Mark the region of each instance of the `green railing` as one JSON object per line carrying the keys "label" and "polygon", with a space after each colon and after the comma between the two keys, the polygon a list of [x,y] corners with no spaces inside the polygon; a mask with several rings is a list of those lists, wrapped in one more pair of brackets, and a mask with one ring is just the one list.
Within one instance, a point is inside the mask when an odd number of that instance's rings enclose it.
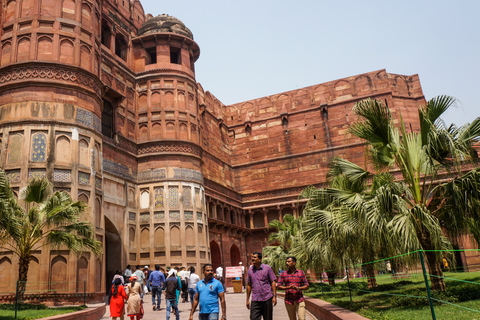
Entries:
{"label": "green railing", "polygon": [[[426,251],[420,250],[401,255],[364,263],[349,265],[337,269],[327,270],[310,276],[311,288],[306,294],[358,312],[368,317],[377,314],[392,312],[392,307],[400,312],[413,310],[424,315],[413,313],[411,318],[422,319],[444,319],[448,313],[457,312],[449,319],[472,319],[480,316],[480,265],[464,265],[455,262],[454,256],[461,254],[472,254],[478,257],[480,263],[480,250],[456,250]],[[436,254],[440,257],[441,272],[430,272],[426,260],[426,254]],[[384,318],[396,319],[390,314]],[[446,284],[446,289],[441,291],[442,285]],[[450,306],[447,313],[445,306]],[[373,270],[373,276],[368,277],[367,273],[371,275]],[[438,317],[439,311],[442,316]]]}
{"label": "green railing", "polygon": [[0,299],[2,302],[0,305],[0,310],[8,310],[8,312],[14,312],[14,319],[20,318],[21,312],[32,312],[32,310],[43,310],[53,306],[85,306],[87,301],[87,285],[86,281],[74,282],[54,282],[56,281],[42,282],[29,281],[25,282],[17,281],[15,282],[5,282],[0,285]]}

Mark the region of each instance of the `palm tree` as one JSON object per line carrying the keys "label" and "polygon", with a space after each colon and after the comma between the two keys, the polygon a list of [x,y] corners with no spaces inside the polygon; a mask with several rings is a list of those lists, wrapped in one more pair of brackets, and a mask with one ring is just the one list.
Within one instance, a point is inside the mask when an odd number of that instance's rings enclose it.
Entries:
{"label": "palm tree", "polygon": [[397,190],[403,190],[402,194],[385,192],[382,196],[382,201],[393,215],[389,225],[392,231],[402,236],[404,249],[416,246],[424,250],[431,275],[432,288],[436,290],[445,290],[445,285],[441,268],[441,254],[434,250],[439,250],[445,242],[442,226],[453,238],[463,233],[471,233],[478,243],[480,239],[480,168],[474,168],[465,173],[464,167],[468,160],[475,160],[475,153],[471,146],[480,135],[480,118],[476,118],[472,123],[458,128],[454,125],[446,126],[440,118],[453,104],[455,100],[447,96],[440,96],[431,100],[423,107],[419,108],[420,131],[407,133],[401,114],[399,127],[395,126],[390,110],[382,102],[368,99],[356,104],[353,110],[361,118],[349,128],[351,133],[367,141],[367,149],[377,169],[399,170],[403,181],[396,182]]}
{"label": "palm tree", "polygon": [[275,229],[276,231],[271,232],[268,238],[269,242],[274,245],[264,247],[262,251],[266,263],[270,265],[274,271],[285,268],[285,263],[294,239],[298,235],[300,224],[300,218],[296,218],[290,214],[286,214],[283,218],[283,223],[276,219],[268,222],[268,230]]}
{"label": "palm tree", "polygon": [[33,256],[33,252],[47,246],[67,248],[77,253],[89,250],[98,256],[102,251],[101,242],[96,241],[93,226],[88,222],[80,221],[80,217],[86,206],[82,201],[73,201],[67,193],[62,191],[52,193],[52,186],[47,179],[32,179],[21,192],[19,197],[21,201],[17,201],[4,172],[0,170],[0,248],[12,251],[19,259],[19,267],[18,280],[20,285],[19,290],[22,297],[25,290],[30,260]]}
{"label": "palm tree", "polygon": [[375,268],[371,262],[375,260],[382,254],[395,254],[397,239],[389,232],[388,227],[389,216],[387,211],[382,208],[383,203],[379,197],[393,178],[389,173],[381,173],[374,175],[357,165],[341,158],[334,158],[330,164],[330,170],[328,175],[329,187],[318,189],[311,187],[303,191],[301,197],[309,198],[304,213],[305,214],[303,236],[308,239],[317,239],[317,241],[324,241],[323,245],[328,253],[320,255],[327,263],[334,257],[341,266],[345,266],[347,261],[355,264],[359,262],[365,265],[369,288],[376,287]]}

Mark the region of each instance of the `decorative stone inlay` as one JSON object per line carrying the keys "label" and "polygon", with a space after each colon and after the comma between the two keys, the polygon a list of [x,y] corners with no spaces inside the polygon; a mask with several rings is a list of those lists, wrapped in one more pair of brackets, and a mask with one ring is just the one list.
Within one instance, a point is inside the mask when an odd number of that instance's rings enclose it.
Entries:
{"label": "decorative stone inlay", "polygon": [[197,212],[197,220],[202,220],[202,212]]}
{"label": "decorative stone inlay", "polygon": [[183,187],[182,196],[183,207],[190,208],[192,207],[192,201],[191,188],[189,187]]}
{"label": "decorative stone inlay", "polygon": [[163,152],[187,153],[193,154],[194,155],[200,157],[202,156],[202,149],[196,145],[179,142],[156,142],[154,143],[143,144],[138,147],[138,155]]}
{"label": "decorative stone inlay", "polygon": [[174,221],[180,220],[180,212],[178,211],[169,211],[169,216],[170,220],[176,220]]}
{"label": "decorative stone inlay", "polygon": [[[104,159],[103,162],[103,167],[104,171],[130,180],[134,180],[134,175],[130,174],[129,169],[127,166],[117,163],[113,161]],[[137,174],[134,171],[133,174]]]}
{"label": "decorative stone inlay", "polygon": [[21,159],[22,149],[23,139],[23,135],[21,134],[15,134],[11,136],[10,137],[9,141],[10,139],[8,150],[8,162],[11,163],[19,163]]}
{"label": "decorative stone inlay", "polygon": [[164,211],[159,211],[154,213],[154,218],[156,221],[163,220],[165,219],[165,215]]}
{"label": "decorative stone inlay", "polygon": [[141,213],[140,216],[140,222],[149,222],[150,220],[150,214],[148,213]]}
{"label": "decorative stone inlay", "polygon": [[184,214],[185,220],[193,220],[193,212],[191,211],[185,211]]}
{"label": "decorative stone inlay", "polygon": [[69,170],[54,169],[54,176],[53,180],[56,182],[70,182],[72,181],[71,176],[71,171]]}
{"label": "decorative stone inlay", "polygon": [[17,169],[19,170],[11,170],[5,171],[7,178],[10,183],[13,183],[20,182],[21,174],[21,170]]}
{"label": "decorative stone inlay", "polygon": [[90,183],[90,174],[82,172],[79,172],[78,175],[78,183],[82,185],[89,185]]}
{"label": "decorative stone inlay", "polygon": [[28,178],[31,179],[41,179],[45,177],[46,175],[46,169],[36,168],[31,168],[30,170],[29,168]]}
{"label": "decorative stone inlay", "polygon": [[33,135],[32,141],[31,160],[37,162],[41,162],[45,161],[47,140],[46,137],[47,136],[43,133],[37,133]]}
{"label": "decorative stone inlay", "polygon": [[202,173],[196,170],[189,169],[183,168],[174,168],[174,179],[178,179],[194,181],[203,182],[203,177]]}
{"label": "decorative stone inlay", "polygon": [[135,221],[136,219],[136,213],[132,212],[129,212],[129,220],[131,221]]}
{"label": "decorative stone inlay", "polygon": [[154,207],[157,208],[163,208],[164,206],[164,193],[163,195],[164,189],[162,188],[156,188],[154,191]]}
{"label": "decorative stone inlay", "polygon": [[101,189],[102,185],[102,181],[101,178],[95,177],[95,186],[97,189]]}
{"label": "decorative stone inlay", "polygon": [[137,180],[140,182],[151,180],[165,179],[166,177],[166,170],[164,169],[152,169],[154,170],[149,170],[138,172]]}
{"label": "decorative stone inlay", "polygon": [[75,121],[80,124],[84,125],[99,132],[101,132],[101,121],[99,117],[93,113],[87,110],[79,108],[77,108],[76,116]]}
{"label": "decorative stone inlay", "polygon": [[100,83],[86,73],[65,69],[58,67],[37,66],[35,67],[13,67],[9,70],[4,70],[0,76],[0,84],[8,83],[19,80],[36,79],[46,79],[71,82],[93,89],[97,95],[101,96],[101,88]]}
{"label": "decorative stone inlay", "polygon": [[169,206],[172,207],[177,207],[179,206],[178,197],[178,187],[169,187]]}

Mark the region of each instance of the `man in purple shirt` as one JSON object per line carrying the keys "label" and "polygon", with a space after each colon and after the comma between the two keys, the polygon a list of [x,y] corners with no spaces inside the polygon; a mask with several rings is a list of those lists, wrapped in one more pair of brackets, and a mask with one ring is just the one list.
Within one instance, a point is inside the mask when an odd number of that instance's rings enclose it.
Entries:
{"label": "man in purple shirt", "polygon": [[[265,320],[273,320],[273,306],[275,306],[277,302],[276,295],[276,277],[270,266],[261,263],[262,255],[259,251],[252,254],[252,267],[249,268],[247,278],[247,294],[246,303],[247,309],[250,309],[250,320],[259,320],[263,318]],[[252,300],[250,304],[250,296],[252,293]]]}

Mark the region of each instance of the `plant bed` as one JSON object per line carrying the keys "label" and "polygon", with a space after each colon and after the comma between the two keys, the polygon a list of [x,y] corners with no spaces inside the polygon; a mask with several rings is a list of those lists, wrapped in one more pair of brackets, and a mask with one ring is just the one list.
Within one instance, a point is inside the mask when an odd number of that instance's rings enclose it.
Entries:
{"label": "plant bed", "polygon": [[[323,293],[319,283],[313,283],[305,294],[308,296],[324,300],[340,307],[348,309],[373,320],[400,319],[432,319],[423,276],[419,274],[413,274],[407,279],[393,279],[389,276],[377,276],[379,287],[368,290],[366,279],[355,279],[350,281],[353,302],[351,306],[347,283],[343,282],[331,287],[322,283]],[[445,301],[434,301],[434,308],[437,319],[450,319],[463,320],[480,319],[480,313],[463,309],[467,308],[480,311],[480,283],[465,283],[460,281],[478,282],[480,278],[480,272],[471,273],[445,273],[445,278],[453,278],[457,280],[445,279],[447,290],[443,292],[432,292],[432,298]]]}
{"label": "plant bed", "polygon": [[[73,312],[82,310],[86,308],[86,306],[78,306],[60,307],[50,308],[44,305],[40,304],[19,304],[17,311],[17,320],[31,320]],[[0,320],[15,320],[15,304],[0,304]]]}

